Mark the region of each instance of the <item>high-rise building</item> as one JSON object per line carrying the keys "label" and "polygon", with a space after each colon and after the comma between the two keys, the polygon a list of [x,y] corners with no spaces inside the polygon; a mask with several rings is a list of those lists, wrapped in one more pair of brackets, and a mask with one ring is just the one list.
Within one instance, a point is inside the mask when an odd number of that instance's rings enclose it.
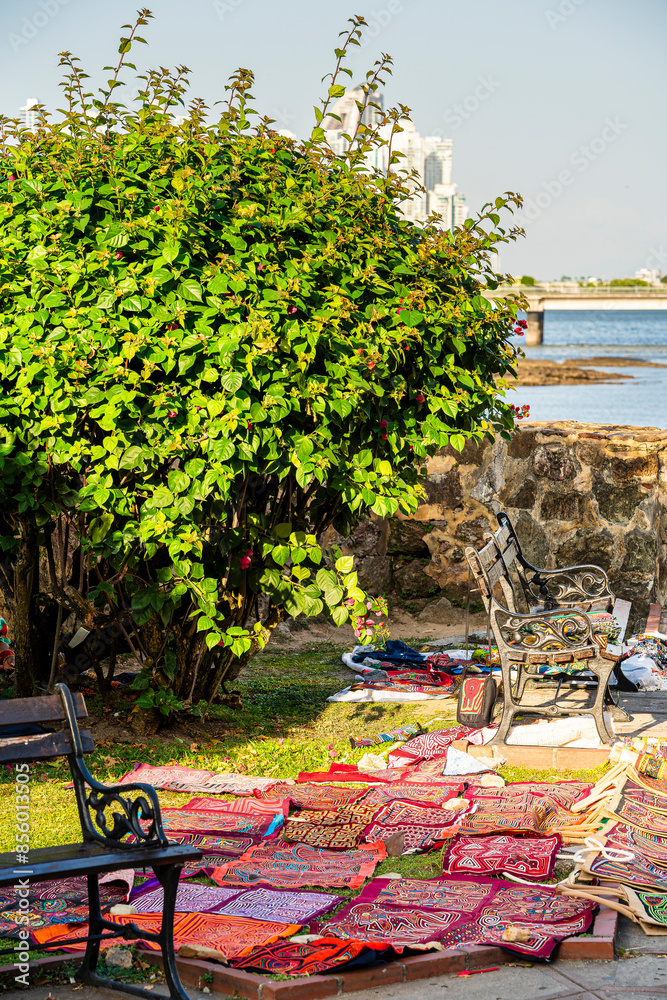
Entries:
{"label": "high-rise building", "polygon": [[[402,203],[401,210],[404,217],[415,222],[423,222],[434,212],[442,216],[442,226],[447,229],[462,225],[468,215],[464,196],[457,193],[457,185],[452,182],[452,140],[434,136],[421,136],[411,120],[401,122],[403,130],[395,135],[392,144],[393,151],[403,154],[393,169],[415,171],[419,182],[408,182],[414,193],[412,200]],[[335,104],[322,123],[329,145],[336,154],[344,154],[349,144],[344,134],[352,137],[359,121],[359,103],[364,105],[363,87],[358,86],[347,91]],[[387,146],[373,148],[366,156],[367,169],[386,172],[388,160]],[[373,125],[380,121],[380,110],[367,107],[362,120],[364,124]],[[384,108],[383,95],[379,92],[372,99],[380,108]],[[382,130],[388,139],[390,126],[384,126]]]}
{"label": "high-rise building", "polygon": [[40,103],[37,98],[28,97],[25,106],[20,108],[21,116],[22,121],[26,128],[33,128],[37,125],[38,113],[37,109]]}
{"label": "high-rise building", "polygon": [[662,272],[657,269],[641,268],[635,272],[635,278],[641,280],[647,281],[651,285],[657,285],[661,283]]}

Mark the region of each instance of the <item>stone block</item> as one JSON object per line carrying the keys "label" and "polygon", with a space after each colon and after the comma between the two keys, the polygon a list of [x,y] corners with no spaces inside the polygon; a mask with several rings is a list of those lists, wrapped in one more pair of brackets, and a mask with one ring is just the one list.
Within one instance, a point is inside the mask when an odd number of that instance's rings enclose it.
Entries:
{"label": "stone block", "polygon": [[574,454],[571,450],[559,445],[542,445],[537,448],[533,457],[533,467],[536,477],[545,478],[557,482],[567,481],[573,479],[579,470]]}
{"label": "stone block", "polygon": [[597,501],[600,516],[610,523],[626,524],[633,516],[637,508],[647,497],[646,491],[636,484],[618,486],[611,484],[600,477],[596,477],[593,488],[594,496]]}
{"label": "stone block", "polygon": [[625,556],[621,568],[621,573],[640,573],[653,576],[656,569],[657,541],[655,536],[633,531],[624,536]]}
{"label": "stone block", "polygon": [[562,521],[581,521],[590,507],[590,501],[588,495],[572,491],[565,493],[549,492],[542,497],[540,508],[540,516],[543,521],[557,520]]}
{"label": "stone block", "polygon": [[419,621],[430,622],[437,624],[449,624],[452,618],[452,602],[445,597],[442,597],[437,600],[430,603],[423,609],[417,617]]}
{"label": "stone block", "polygon": [[355,568],[358,574],[359,586],[372,596],[377,596],[387,592],[391,589],[392,579],[392,567],[391,560],[388,556],[370,555],[364,558],[355,557]]}
{"label": "stone block", "polygon": [[562,544],[558,550],[556,558],[556,566],[561,567],[578,564],[595,564],[608,571],[612,565],[615,551],[615,543],[612,534],[607,530],[602,531],[586,528],[578,528],[573,535]]}
{"label": "stone block", "polygon": [[427,597],[439,589],[434,580],[426,574],[425,567],[429,565],[429,561],[414,559],[407,562],[398,563],[394,564],[393,577],[394,586],[403,597]]}
{"label": "stone block", "polygon": [[411,555],[425,557],[429,556],[429,550],[424,537],[430,526],[421,522],[410,520],[395,520],[390,522],[389,533],[387,544],[387,555],[393,555],[406,556]]}
{"label": "stone block", "polygon": [[512,508],[531,509],[535,506],[538,493],[535,479],[529,478],[522,481],[517,490],[517,482],[513,481],[507,484],[500,494],[500,498],[501,502]]}
{"label": "stone block", "polygon": [[549,543],[544,529],[525,511],[521,511],[513,520],[521,545],[524,555],[529,562],[538,567],[545,567],[549,551]]}
{"label": "stone block", "polygon": [[458,469],[455,469],[448,473],[437,474],[426,479],[423,483],[427,498],[426,503],[443,511],[450,510],[462,504],[463,500],[463,492]]}

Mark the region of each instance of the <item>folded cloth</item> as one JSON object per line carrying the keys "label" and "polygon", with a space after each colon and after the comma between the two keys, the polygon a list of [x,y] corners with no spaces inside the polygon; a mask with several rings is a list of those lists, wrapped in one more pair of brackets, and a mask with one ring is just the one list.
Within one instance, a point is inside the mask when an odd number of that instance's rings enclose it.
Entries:
{"label": "folded cloth", "polygon": [[488,875],[506,873],[523,878],[538,880],[550,878],[553,874],[557,854],[561,845],[561,838],[557,834],[550,837],[520,837],[509,835],[473,837],[459,834],[450,842],[443,864],[443,874],[472,875]]}
{"label": "folded cloth", "polygon": [[358,888],[373,872],[377,864],[387,856],[384,842],[366,844],[364,848],[350,851],[331,851],[308,846],[303,844],[266,843],[251,849],[239,859],[222,866],[212,873],[211,877],[218,885],[245,885],[250,886],[260,883],[281,887],[294,887],[313,886]]}

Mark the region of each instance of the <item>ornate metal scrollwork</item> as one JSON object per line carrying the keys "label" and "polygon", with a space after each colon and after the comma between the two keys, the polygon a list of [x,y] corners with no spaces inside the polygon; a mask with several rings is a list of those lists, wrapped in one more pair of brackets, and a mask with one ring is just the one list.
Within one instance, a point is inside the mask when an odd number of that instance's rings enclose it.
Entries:
{"label": "ornate metal scrollwork", "polygon": [[[138,844],[149,846],[168,846],[168,841],[162,825],[160,806],[156,791],[149,785],[141,783],[131,783],[113,786],[107,786],[97,781],[92,775],[85,764],[80,734],[76,718],[76,713],[69,689],[63,684],[57,684],[56,690],[60,696],[71,735],[73,752],[70,756],[70,764],[84,838],[112,847],[134,847]],[[105,811],[116,804],[121,809],[112,812],[113,821],[110,827]],[[122,841],[129,833],[135,838],[134,842]],[[130,792],[140,792],[136,798],[124,797]]]}
{"label": "ornate metal scrollwork", "polygon": [[[96,825],[107,840],[118,842],[127,834],[132,834],[138,842],[153,843],[157,840],[155,834],[156,826],[154,809],[145,796],[141,795],[134,799],[125,799],[114,786],[101,790],[99,786],[91,789],[86,798],[86,802]],[[110,829],[107,821],[106,810],[114,805],[120,805],[122,812],[112,811],[113,823]],[[132,786],[123,786],[123,790],[132,790]]]}
{"label": "ornate metal scrollwork", "polygon": [[[592,566],[584,566],[555,571],[540,570],[543,577],[551,598],[561,606],[577,602],[593,601],[612,596],[610,592],[606,572],[600,568]],[[529,584],[531,593],[537,600],[544,599],[539,587],[530,579]]]}
{"label": "ornate metal scrollwork", "polygon": [[535,652],[550,652],[579,648],[593,644],[591,625],[587,616],[576,610],[561,612],[556,616],[544,615],[514,615],[497,608],[494,612],[497,625],[506,644],[511,647],[517,647]]}

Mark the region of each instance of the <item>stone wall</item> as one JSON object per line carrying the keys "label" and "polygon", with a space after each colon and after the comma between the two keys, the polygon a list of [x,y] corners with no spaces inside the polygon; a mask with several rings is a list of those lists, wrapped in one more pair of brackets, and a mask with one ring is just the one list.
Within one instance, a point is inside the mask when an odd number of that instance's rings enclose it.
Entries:
{"label": "stone wall", "polygon": [[425,499],[412,519],[372,520],[361,525],[350,538],[329,537],[355,558],[362,585],[374,594],[394,592],[399,598],[423,601],[440,594],[459,601],[465,596],[467,576],[464,548],[468,544],[481,545],[485,533],[497,526],[495,511],[504,508],[513,520],[527,558],[536,565],[551,568],[579,563],[596,563],[608,571],[614,593],[631,601],[638,616],[646,615],[650,602],[667,602],[667,430],[558,422],[523,424],[510,441],[467,445],[461,455],[448,448],[430,460]]}

